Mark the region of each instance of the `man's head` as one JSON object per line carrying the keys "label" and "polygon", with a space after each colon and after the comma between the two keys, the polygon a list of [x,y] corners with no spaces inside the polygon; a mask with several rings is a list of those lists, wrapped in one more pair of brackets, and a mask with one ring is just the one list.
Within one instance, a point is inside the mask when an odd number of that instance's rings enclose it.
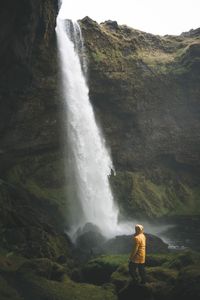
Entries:
{"label": "man's head", "polygon": [[135,233],[138,234],[142,233],[144,230],[143,226],[139,224],[136,224],[135,227]]}

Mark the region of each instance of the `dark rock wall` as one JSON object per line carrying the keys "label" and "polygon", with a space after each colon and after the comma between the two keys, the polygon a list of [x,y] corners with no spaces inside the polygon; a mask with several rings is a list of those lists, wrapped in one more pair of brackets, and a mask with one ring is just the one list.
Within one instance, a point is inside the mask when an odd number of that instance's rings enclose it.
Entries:
{"label": "dark rock wall", "polygon": [[[199,64],[200,46],[199,41],[200,33],[194,38],[189,36],[187,41],[180,37],[161,37],[139,32],[123,26],[114,27],[109,22],[99,25],[86,18],[82,21],[86,45],[88,50],[90,67],[90,89],[92,101],[102,115],[105,113],[112,118],[113,122],[108,123],[108,118],[101,118],[106,121],[105,131],[110,137],[109,142],[113,151],[114,157],[117,167],[123,166],[127,163],[131,170],[141,166],[144,167],[149,162],[164,155],[168,156],[178,163],[195,166],[200,163],[199,156],[199,150],[200,140],[198,132],[199,125],[199,100],[200,92],[198,86],[200,74]],[[113,138],[114,132],[119,138]],[[116,152],[120,152],[120,156],[116,156]],[[178,52],[184,52],[181,56]],[[114,150],[117,143],[117,151]],[[125,157],[121,154],[125,151]]]}
{"label": "dark rock wall", "polygon": [[62,151],[60,147],[60,118],[62,107],[62,101],[58,91],[58,74],[57,51],[55,31],[57,13],[58,9],[56,0],[24,0],[18,1],[7,0],[1,1],[0,18],[0,114],[0,202],[1,206],[0,215],[0,231],[2,243],[1,247],[18,251],[27,256],[42,257],[55,257],[68,252],[68,243],[62,235],[65,218],[64,206],[66,202],[64,187],[64,172],[62,156]]}
{"label": "dark rock wall", "polygon": [[0,118],[1,153],[5,153],[11,151],[36,147],[56,143],[52,140],[58,135],[55,110],[57,106],[56,89],[57,83],[55,79],[57,73],[56,52],[55,27],[55,23],[57,11],[57,1],[38,1],[22,1],[18,2],[9,0],[1,2],[0,23],[1,28],[0,41],[2,46],[0,52],[0,78],[1,82],[0,89],[0,101],[1,105]]}
{"label": "dark rock wall", "polygon": [[200,138],[199,131],[200,127],[199,108],[200,91],[199,87],[200,77],[200,30],[192,31],[186,35],[161,37],[131,29],[126,26],[120,26],[115,22],[109,21],[99,25],[87,17],[81,21],[89,61],[89,75],[90,95],[110,147],[117,173],[116,177],[111,178],[115,193],[124,210],[132,214],[141,215],[143,210],[144,215],[160,215],[178,213],[193,213],[199,211],[199,188]]}

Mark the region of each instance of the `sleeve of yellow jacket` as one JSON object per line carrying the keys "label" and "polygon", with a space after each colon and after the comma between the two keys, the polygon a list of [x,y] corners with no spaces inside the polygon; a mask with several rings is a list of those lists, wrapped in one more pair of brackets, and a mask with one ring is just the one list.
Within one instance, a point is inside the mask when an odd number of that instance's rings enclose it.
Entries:
{"label": "sleeve of yellow jacket", "polygon": [[130,259],[131,261],[136,254],[138,250],[139,246],[139,242],[137,238],[135,237],[133,237],[133,247],[130,255]]}

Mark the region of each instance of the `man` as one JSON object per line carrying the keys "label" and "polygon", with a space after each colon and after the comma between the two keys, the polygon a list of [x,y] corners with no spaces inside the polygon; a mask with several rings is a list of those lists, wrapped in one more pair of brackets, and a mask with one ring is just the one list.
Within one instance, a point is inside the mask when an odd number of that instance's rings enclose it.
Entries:
{"label": "man", "polygon": [[139,273],[140,279],[141,279],[140,283],[145,285],[146,281],[145,265],[146,247],[146,238],[144,234],[144,230],[142,225],[137,224],[136,226],[135,224],[135,233],[133,237],[133,241],[134,243],[132,251],[129,258],[129,272],[133,279],[138,281],[138,275],[137,270]]}

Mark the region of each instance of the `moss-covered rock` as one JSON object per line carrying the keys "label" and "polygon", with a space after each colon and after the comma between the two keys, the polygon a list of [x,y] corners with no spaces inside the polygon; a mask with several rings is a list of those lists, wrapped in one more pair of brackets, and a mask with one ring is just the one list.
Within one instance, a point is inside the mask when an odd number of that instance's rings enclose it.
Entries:
{"label": "moss-covered rock", "polygon": [[[197,297],[199,291],[197,282],[199,274],[199,254],[195,252],[189,252],[188,251],[181,253],[173,253],[148,255],[146,263],[147,282],[146,285],[141,285],[135,282],[133,282],[128,270],[127,256],[106,256],[100,257],[89,262],[86,266],[90,272],[91,276],[89,280],[96,279],[96,283],[102,283],[103,276],[115,286],[119,299],[130,299],[134,295],[141,299],[174,299],[178,300],[180,295],[184,295],[185,291],[189,294],[194,289],[193,298]],[[177,264],[174,264],[175,261],[181,261],[183,262],[179,265],[179,269],[177,269]],[[185,289],[181,292],[181,284],[185,285]],[[102,278],[98,278],[99,274],[101,274]],[[188,284],[193,288],[189,288]],[[82,280],[86,279],[83,276]]]}
{"label": "moss-covered rock", "polygon": [[[91,282],[93,276],[98,284],[107,283],[100,286],[83,283],[87,279],[82,275],[82,283],[78,283],[71,280],[67,275],[68,269],[48,259],[29,259],[21,257],[13,253],[7,253],[1,249],[0,260],[0,296],[4,300],[13,300],[54,299],[74,299],[83,300],[89,297],[92,299],[119,299],[123,300],[132,299],[133,295],[139,299],[166,300],[172,299],[177,300],[181,297],[188,300],[188,296],[198,299],[199,295],[199,254],[186,252],[184,253],[173,253],[158,255],[150,255],[155,262],[157,256],[156,266],[149,266],[147,261],[146,271],[147,273],[147,282],[145,286],[132,281],[128,271],[127,256],[104,256],[94,259],[87,264],[85,268],[91,271],[89,281]],[[181,266],[179,271],[175,265],[168,264],[183,256],[193,257],[193,261],[189,260],[187,267]],[[160,265],[157,264],[160,260]],[[101,274],[102,277],[97,277]]]}
{"label": "moss-covered rock", "polygon": [[200,264],[196,264],[196,265],[186,267],[181,270],[177,279],[174,291],[173,299],[184,299],[182,300],[191,299],[198,299],[200,296],[200,288],[199,284],[200,280]]}
{"label": "moss-covered rock", "polygon": [[89,298],[94,300],[111,299],[117,299],[112,288],[107,288],[97,287],[93,285],[86,284],[76,283],[70,280],[66,275],[64,276],[65,271],[62,267],[57,264],[53,263],[48,260],[42,260],[36,260],[26,263],[17,271],[16,276],[17,285],[23,295],[24,299],[36,299],[40,300],[44,299],[55,300],[74,299],[81,300]]}
{"label": "moss-covered rock", "polygon": [[167,284],[174,284],[177,277],[178,272],[175,270],[174,270],[161,266],[161,267],[148,268],[147,279],[150,282],[154,282],[161,281],[166,283]]}
{"label": "moss-covered rock", "polygon": [[131,280],[129,274],[128,267],[127,263],[124,263],[120,265],[115,272],[112,273],[111,277],[111,281],[116,287],[116,289],[118,292],[127,286]]}
{"label": "moss-covered rock", "polygon": [[60,230],[60,216],[58,208],[58,205],[49,201],[44,201],[43,199],[39,199],[22,187],[17,187],[2,181],[0,187],[0,201],[2,209],[0,211],[1,220],[0,223],[0,229],[2,242],[1,246],[10,251],[16,251],[28,257],[42,257],[55,258],[61,255],[70,256],[70,243],[67,237]]}
{"label": "moss-covered rock", "polygon": [[66,180],[64,164],[65,164],[63,156],[62,157],[60,152],[53,152],[48,153],[31,155],[32,156],[26,156],[20,159],[17,164],[10,166],[5,173],[4,179],[9,185],[13,185],[20,193],[20,190],[24,190],[38,199],[43,207],[50,206],[54,207],[54,211],[55,217],[53,215],[51,216],[56,225],[62,227],[66,221],[67,207],[71,204],[67,203],[67,199],[68,187],[66,183],[68,181]]}
{"label": "moss-covered rock", "polygon": [[103,256],[90,260],[82,269],[82,276],[84,281],[96,284],[100,284],[104,283],[109,282],[111,274],[119,267],[119,265],[123,263],[128,260],[128,259],[127,255],[111,255],[109,256]]}
{"label": "moss-covered rock", "polygon": [[166,262],[165,261],[165,266],[169,267],[168,268],[180,270],[185,267],[196,264],[200,259],[200,257],[197,253],[188,251],[183,251],[185,252],[176,255]]}
{"label": "moss-covered rock", "polygon": [[116,172],[116,176],[111,176],[110,179],[113,189],[115,195],[118,200],[119,205],[122,215],[133,216],[141,218],[145,215],[150,219],[153,217],[180,215],[192,215],[199,210],[199,188],[198,186],[191,188],[190,184],[176,179],[177,174],[173,171],[165,168],[161,169],[156,171],[130,172]]}
{"label": "moss-covered rock", "polygon": [[78,283],[73,282],[67,275],[67,269],[59,264],[45,258],[41,259],[28,259],[18,256],[13,253],[7,253],[1,249],[0,258],[0,299],[5,300],[30,300],[38,299],[42,300],[46,299],[53,300],[71,299],[84,300],[88,298],[88,297],[94,300],[103,300],[116,299],[115,293],[112,286],[108,285],[104,287],[97,287],[93,285]]}
{"label": "moss-covered rock", "polygon": [[30,269],[36,276],[40,276],[46,278],[50,280],[58,281],[62,281],[63,278],[66,271],[63,266],[60,265],[46,258],[42,258],[44,259],[39,259],[31,260],[26,262],[18,269],[18,273],[21,274],[25,274],[30,272]]}
{"label": "moss-covered rock", "polygon": [[[166,263],[167,263],[173,259],[173,255],[171,253],[169,254],[155,254],[147,255],[146,260],[146,266],[151,267],[155,267],[160,266]],[[176,255],[175,253],[174,258]]]}

